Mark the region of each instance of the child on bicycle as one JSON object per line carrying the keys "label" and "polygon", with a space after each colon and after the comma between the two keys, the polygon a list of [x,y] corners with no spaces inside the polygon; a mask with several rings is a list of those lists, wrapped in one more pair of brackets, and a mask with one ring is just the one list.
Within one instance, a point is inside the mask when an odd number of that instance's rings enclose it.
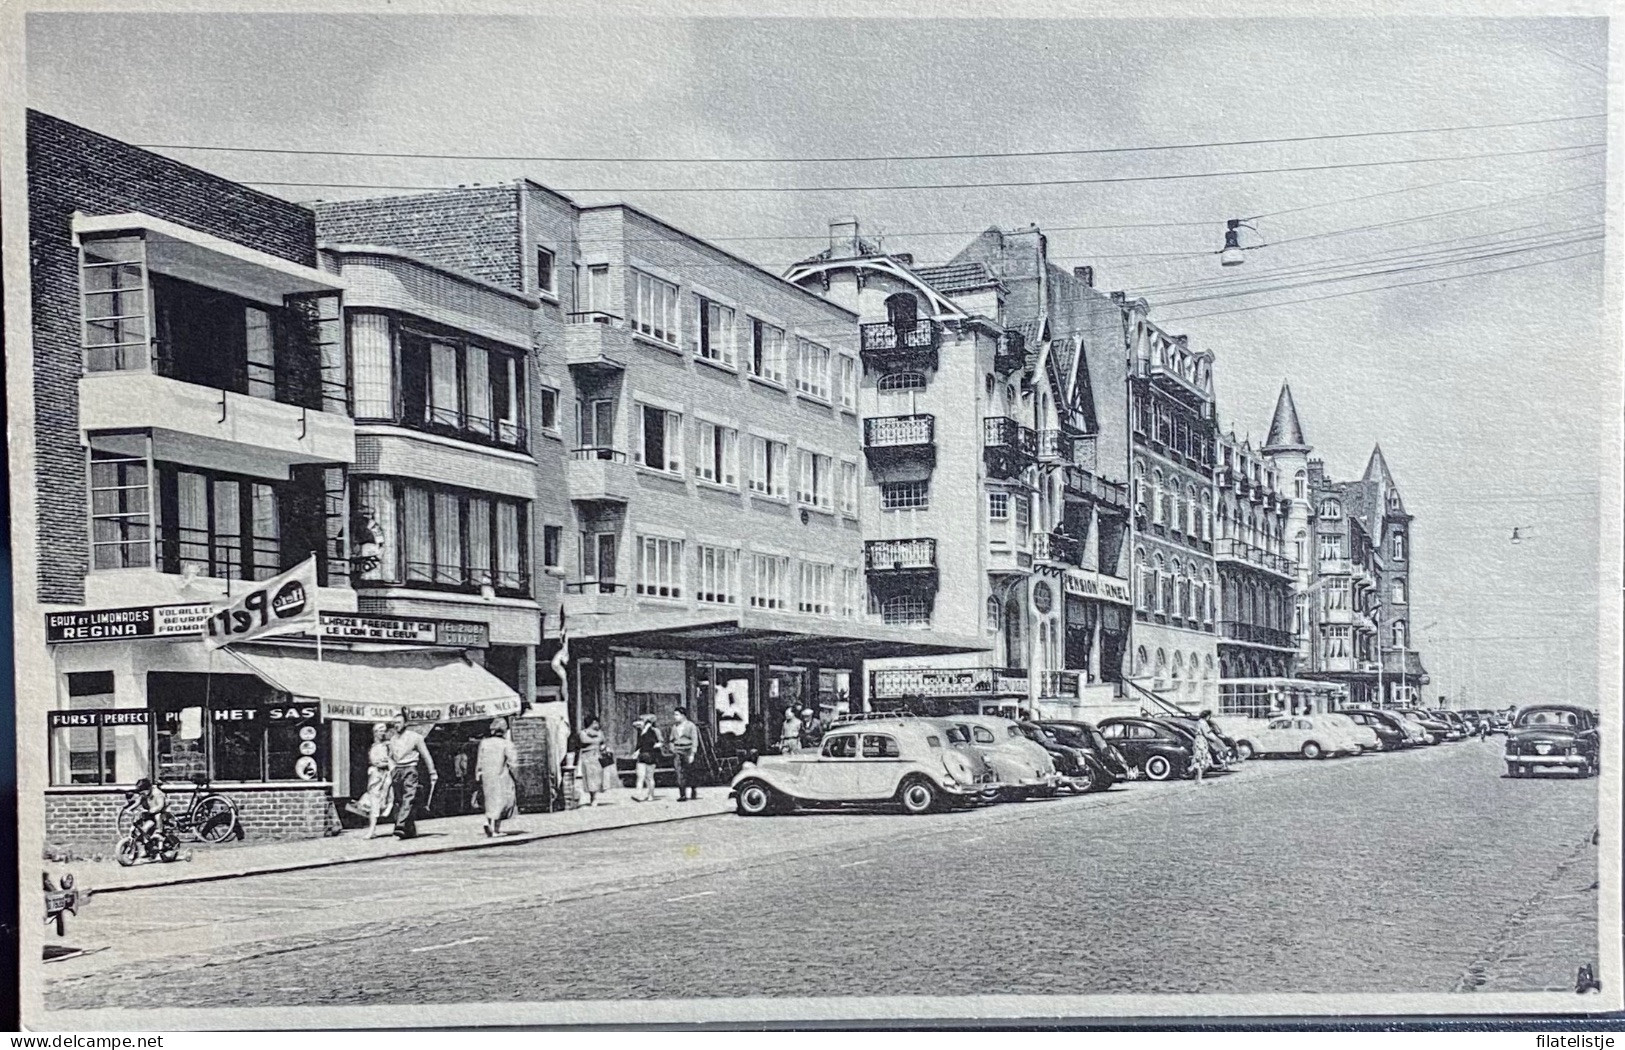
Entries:
{"label": "child on bicycle", "polygon": [[142,778],[135,785],[132,802],[136,809],[135,829],[141,838],[148,838],[172,827],[172,818],[168,810],[168,797],[161,787],[147,778]]}

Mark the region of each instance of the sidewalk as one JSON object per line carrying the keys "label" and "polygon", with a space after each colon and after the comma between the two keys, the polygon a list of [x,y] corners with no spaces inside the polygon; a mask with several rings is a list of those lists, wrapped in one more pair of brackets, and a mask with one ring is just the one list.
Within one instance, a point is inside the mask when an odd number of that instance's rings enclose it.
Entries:
{"label": "sidewalk", "polygon": [[733,810],[725,788],[702,789],[701,799],[679,804],[670,791],[654,802],[635,803],[622,791],[612,803],[554,813],[522,814],[509,822],[500,838],[485,838],[481,815],[421,820],[417,838],[399,841],[381,825],[378,838],[367,840],[365,831],[350,830],[331,838],[273,842],[217,849],[201,843],[186,843],[181,854],[192,858],[168,864],[147,861],[125,869],[111,861],[53,866],[73,873],[79,888],[94,895],[384,860],[403,857],[512,846],[552,838],[719,815]]}

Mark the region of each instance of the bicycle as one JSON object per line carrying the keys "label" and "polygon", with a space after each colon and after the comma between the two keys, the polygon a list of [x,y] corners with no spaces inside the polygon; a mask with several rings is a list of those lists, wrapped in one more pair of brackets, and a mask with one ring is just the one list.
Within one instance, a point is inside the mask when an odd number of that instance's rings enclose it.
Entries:
{"label": "bicycle", "polygon": [[[184,807],[171,805],[172,820],[176,833],[197,841],[215,844],[223,842],[234,835],[241,839],[243,831],[237,806],[228,796],[212,789],[207,774],[199,773],[190,777],[191,794]],[[133,823],[133,810],[128,806],[118,815],[117,828],[120,838],[127,836]]]}

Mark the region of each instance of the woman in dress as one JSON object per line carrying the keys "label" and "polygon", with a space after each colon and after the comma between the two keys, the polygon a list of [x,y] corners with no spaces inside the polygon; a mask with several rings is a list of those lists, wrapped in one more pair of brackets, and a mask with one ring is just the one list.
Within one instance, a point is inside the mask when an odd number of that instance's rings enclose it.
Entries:
{"label": "woman in dress", "polygon": [[631,797],[635,801],[655,800],[655,771],[662,745],[662,741],[654,716],[646,714],[640,717],[636,725],[635,751],[636,755],[636,779]]}
{"label": "woman in dress", "polygon": [[597,806],[598,796],[606,791],[606,771],[600,761],[605,740],[598,717],[590,717],[578,736],[580,744],[577,763],[583,792],[589,806]]}
{"label": "woman in dress", "polygon": [[362,807],[367,811],[369,819],[369,839],[375,837],[378,820],[393,807],[392,782],[393,765],[388,745],[392,729],[385,723],[375,723],[373,727],[373,742],[369,749],[368,764],[368,787],[362,799]]}
{"label": "woman in dress", "polygon": [[513,744],[507,735],[508,726],[505,719],[497,718],[491,723],[489,736],[480,741],[475,766],[475,774],[483,800],[485,817],[484,832],[487,837],[501,834],[501,823],[517,813],[517,755]]}
{"label": "woman in dress", "polygon": [[1211,758],[1208,741],[1199,728],[1195,733],[1192,749],[1191,769],[1194,781],[1197,786],[1202,786],[1204,775],[1211,765]]}

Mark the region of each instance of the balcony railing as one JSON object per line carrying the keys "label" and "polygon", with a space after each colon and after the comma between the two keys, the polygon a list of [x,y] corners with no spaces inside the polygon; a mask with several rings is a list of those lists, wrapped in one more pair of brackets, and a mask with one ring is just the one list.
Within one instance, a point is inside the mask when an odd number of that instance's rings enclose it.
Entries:
{"label": "balcony railing", "polygon": [[572,459],[580,461],[596,461],[622,463],[627,462],[627,454],[623,451],[609,447],[588,446],[575,448],[571,453]]}
{"label": "balcony railing", "polygon": [[1074,466],[1067,469],[1065,495],[1077,499],[1089,499],[1122,510],[1127,510],[1129,491],[1127,483],[1109,481],[1079,467]]}
{"label": "balcony railing", "polygon": [[1061,532],[1034,532],[1032,538],[1032,552],[1035,561],[1055,562],[1078,566],[1082,564],[1083,544],[1079,539]]}
{"label": "balcony railing", "polygon": [[868,323],[860,326],[860,352],[866,366],[879,370],[925,365],[936,368],[941,329],[937,321],[927,318],[917,319],[912,325],[888,322]]}
{"label": "balcony railing", "polygon": [[871,671],[870,698],[882,700],[907,698],[1025,696],[1028,690],[1028,672],[1023,669],[977,667],[973,668],[903,668]]}
{"label": "balcony railing", "polygon": [[624,319],[620,316],[605,311],[590,310],[573,312],[566,315],[569,324],[599,324],[619,326],[624,323]]}
{"label": "balcony railing", "polygon": [[576,595],[595,594],[602,594],[609,595],[626,593],[630,585],[604,580],[583,580],[581,581],[569,581],[563,584],[563,593]]}
{"label": "balcony railing", "polygon": [[1065,431],[1054,429],[1046,429],[1038,432],[1037,449],[1037,456],[1041,461],[1071,464],[1074,460],[1074,436]]}
{"label": "balcony railing", "polygon": [[1040,679],[1040,696],[1048,698],[1077,698],[1081,695],[1080,688],[1083,676],[1081,672],[1074,670],[1056,670],[1042,672]]}
{"label": "balcony railing", "polygon": [[1219,634],[1222,639],[1285,648],[1293,648],[1296,644],[1296,640],[1292,632],[1283,629],[1271,628],[1234,620],[1220,620],[1219,625]]}
{"label": "balcony railing", "polygon": [[1296,565],[1288,558],[1262,549],[1235,538],[1220,538],[1215,541],[1214,553],[1217,558],[1226,558],[1245,562],[1284,577],[1293,577],[1296,572]]}
{"label": "balcony railing", "polygon": [[1035,461],[1037,448],[1036,432],[1008,417],[984,417],[984,459],[988,472],[996,477],[1009,478],[1016,477]]}
{"label": "balcony railing", "polygon": [[1025,337],[1018,331],[1006,331],[999,335],[995,351],[994,370],[1001,374],[1008,374],[1023,367],[1026,357]]}
{"label": "balcony railing", "polygon": [[911,539],[867,541],[865,545],[866,570],[872,574],[910,576],[933,574],[937,571],[935,538],[911,538]]}
{"label": "balcony railing", "polygon": [[922,446],[933,447],[936,440],[936,417],[925,414],[913,414],[913,416],[871,416],[863,421],[863,444],[866,449],[911,449]]}

